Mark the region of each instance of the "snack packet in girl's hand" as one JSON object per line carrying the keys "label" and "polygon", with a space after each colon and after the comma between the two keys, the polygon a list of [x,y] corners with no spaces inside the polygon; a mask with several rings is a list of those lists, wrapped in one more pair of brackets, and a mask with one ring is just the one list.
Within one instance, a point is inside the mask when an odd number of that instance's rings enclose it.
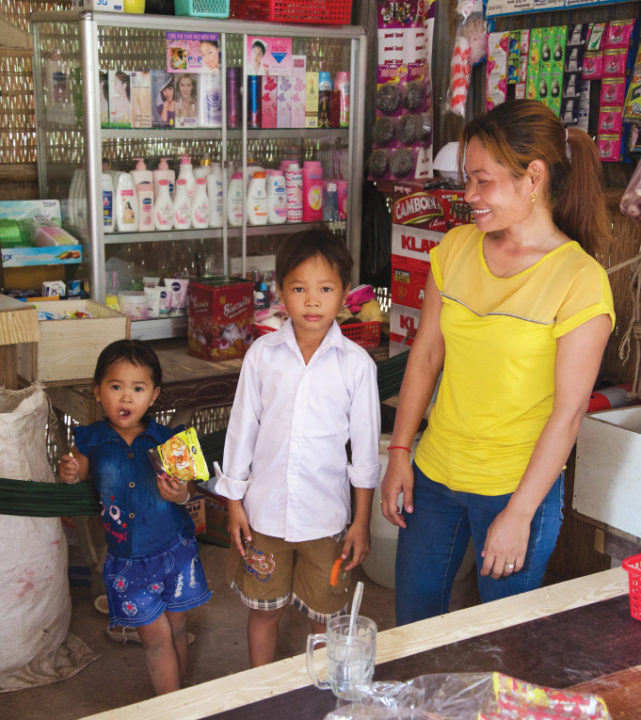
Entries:
{"label": "snack packet in girl's hand", "polygon": [[148,451],[154,469],[157,474],[165,473],[183,482],[194,481],[205,481],[209,479],[209,474],[206,461],[199,444],[195,428],[192,427],[178,433],[162,444]]}

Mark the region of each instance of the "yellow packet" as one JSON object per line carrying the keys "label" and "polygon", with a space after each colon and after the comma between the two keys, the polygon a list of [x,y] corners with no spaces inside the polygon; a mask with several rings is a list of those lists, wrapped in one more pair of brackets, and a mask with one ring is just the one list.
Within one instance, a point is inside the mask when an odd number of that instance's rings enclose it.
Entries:
{"label": "yellow packet", "polygon": [[182,482],[197,481],[205,481],[210,478],[206,461],[200,446],[195,429],[191,427],[178,433],[162,444],[149,450],[149,453],[154,470],[158,473],[166,473]]}

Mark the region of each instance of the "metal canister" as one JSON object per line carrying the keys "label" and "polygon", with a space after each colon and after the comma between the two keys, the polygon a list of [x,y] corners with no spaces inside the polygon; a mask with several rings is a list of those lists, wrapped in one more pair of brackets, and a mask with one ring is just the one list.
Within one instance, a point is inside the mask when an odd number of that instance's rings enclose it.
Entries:
{"label": "metal canister", "polygon": [[248,128],[261,128],[261,76],[255,75],[248,75],[247,79],[248,87]]}

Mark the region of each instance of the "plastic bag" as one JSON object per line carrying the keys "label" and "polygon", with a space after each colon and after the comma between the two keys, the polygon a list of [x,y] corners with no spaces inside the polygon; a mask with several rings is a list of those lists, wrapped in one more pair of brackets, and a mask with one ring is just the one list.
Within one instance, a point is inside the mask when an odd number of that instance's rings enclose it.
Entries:
{"label": "plastic bag", "polygon": [[209,479],[207,464],[198,440],[195,428],[192,427],[178,433],[162,444],[148,451],[154,470],[157,474],[165,473],[183,482],[196,481],[205,481]]}
{"label": "plastic bag", "polygon": [[472,67],[482,61],[487,54],[487,33],[486,24],[483,14],[483,5],[482,0],[459,0],[457,4],[457,26],[450,68],[450,84],[446,98],[446,109],[460,116],[465,117],[468,92]]}
{"label": "plastic bag", "polygon": [[641,224],[641,162],[639,162],[622,196],[620,203],[620,210],[623,214],[632,219],[636,222]]}
{"label": "plastic bag", "polygon": [[527,720],[535,716],[539,720],[609,720],[611,717],[603,699],[598,696],[550,689],[494,672],[485,673],[430,674],[417,677],[407,682],[374,682],[369,689],[369,694],[358,702],[337,708],[325,716],[325,720],[497,720],[508,717],[514,720]]}

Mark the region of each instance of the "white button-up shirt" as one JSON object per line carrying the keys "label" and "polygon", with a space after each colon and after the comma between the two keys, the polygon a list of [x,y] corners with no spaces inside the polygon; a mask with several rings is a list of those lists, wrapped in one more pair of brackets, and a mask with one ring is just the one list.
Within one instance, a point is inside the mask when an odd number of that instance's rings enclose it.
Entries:
{"label": "white button-up shirt", "polygon": [[[283,328],[258,339],[245,355],[227,431],[222,472],[216,465],[216,492],[230,499],[242,499],[251,527],[264,534],[295,542],[315,539],[340,533],[350,520],[350,482],[354,487],[375,488],[378,484],[380,468],[378,450],[380,411],[375,363],[364,349],[344,337],[335,322],[306,366],[297,343],[291,321],[287,321]],[[346,445],[350,441],[352,461],[348,464]]]}

